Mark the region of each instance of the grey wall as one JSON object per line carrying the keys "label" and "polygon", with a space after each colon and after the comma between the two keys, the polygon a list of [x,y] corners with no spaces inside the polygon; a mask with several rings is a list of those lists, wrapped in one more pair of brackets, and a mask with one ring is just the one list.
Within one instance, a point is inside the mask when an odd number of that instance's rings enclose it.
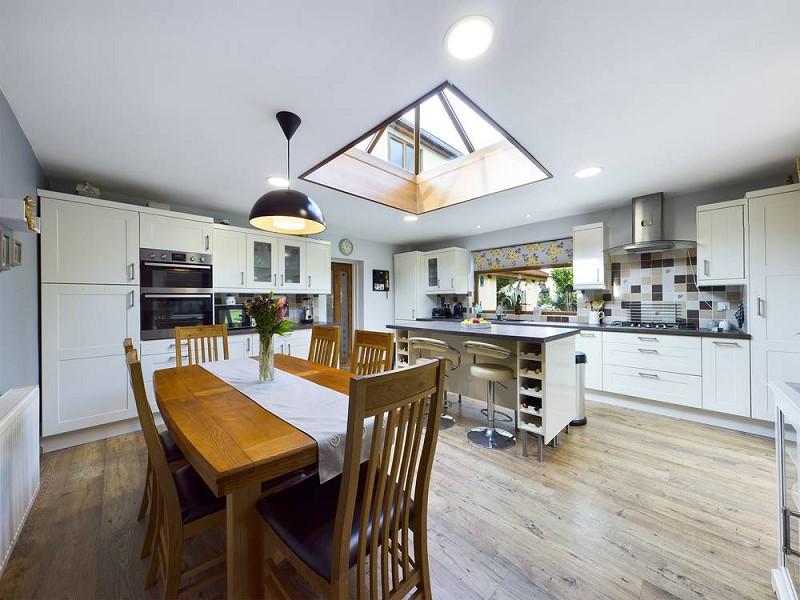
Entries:
{"label": "grey wall", "polygon": [[[618,208],[525,225],[514,228],[420,245],[403,247],[403,251],[416,250],[430,250],[443,247],[454,246],[475,250],[570,237],[574,226],[603,221],[609,228],[610,245],[614,246],[629,243],[631,239],[631,215],[630,202]],[[699,205],[741,198],[749,191],[784,185],[779,178],[760,179],[684,195],[671,195],[666,192],[663,212],[664,216],[664,234],[667,239],[681,239],[696,240],[695,208]]]}
{"label": "grey wall", "polygon": [[[35,234],[27,232],[15,232],[15,237],[23,242],[23,265],[0,274],[0,395],[11,388],[38,383],[38,325],[37,242]],[[27,139],[4,96],[0,90],[0,198],[22,200],[27,194],[35,198],[37,187],[46,186],[46,179]]]}

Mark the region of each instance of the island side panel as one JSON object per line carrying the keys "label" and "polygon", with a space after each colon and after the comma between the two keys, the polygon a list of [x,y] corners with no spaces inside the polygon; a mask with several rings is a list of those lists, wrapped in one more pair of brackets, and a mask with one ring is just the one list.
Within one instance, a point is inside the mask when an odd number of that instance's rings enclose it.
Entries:
{"label": "island side panel", "polygon": [[576,416],[576,377],[575,354],[575,336],[548,342],[544,345],[544,386],[543,409],[544,440],[547,444],[568,425]]}

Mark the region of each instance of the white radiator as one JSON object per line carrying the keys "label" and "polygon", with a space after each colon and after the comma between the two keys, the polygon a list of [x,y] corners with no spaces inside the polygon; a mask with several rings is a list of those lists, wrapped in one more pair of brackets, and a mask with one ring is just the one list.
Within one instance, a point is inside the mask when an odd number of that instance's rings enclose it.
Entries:
{"label": "white radiator", "polygon": [[34,387],[12,389],[0,398],[0,575],[3,572],[15,543],[38,491],[40,478],[39,456],[39,387]]}

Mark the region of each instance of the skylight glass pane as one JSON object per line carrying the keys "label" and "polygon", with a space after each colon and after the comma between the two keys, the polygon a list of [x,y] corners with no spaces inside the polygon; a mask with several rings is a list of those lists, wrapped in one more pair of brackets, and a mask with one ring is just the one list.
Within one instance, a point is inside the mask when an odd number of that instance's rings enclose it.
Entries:
{"label": "skylight glass pane", "polygon": [[424,138],[426,132],[430,136],[429,140],[434,144],[439,143],[451,154],[463,155],[469,153],[457,131],[455,126],[445,110],[440,98],[436,95],[423,102],[420,107],[421,134]]}
{"label": "skylight glass pane", "polygon": [[504,137],[490,124],[449,89],[445,88],[444,93],[465,130],[468,137],[476,149],[481,149],[504,139]]}

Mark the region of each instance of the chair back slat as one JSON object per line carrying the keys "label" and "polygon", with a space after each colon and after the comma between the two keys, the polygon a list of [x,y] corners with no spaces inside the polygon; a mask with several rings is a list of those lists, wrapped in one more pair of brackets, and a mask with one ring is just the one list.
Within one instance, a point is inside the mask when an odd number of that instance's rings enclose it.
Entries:
{"label": "chair back slat", "polygon": [[391,333],[385,332],[375,332],[363,330],[356,330],[354,336],[351,372],[356,375],[368,375],[385,371],[391,370],[393,355],[393,337]]}
{"label": "chair back slat", "polygon": [[[368,442],[362,434],[365,419],[374,418],[366,474],[361,484],[360,527],[357,555],[358,598],[393,600],[404,597],[412,587],[421,583],[423,563],[427,567],[427,497],[443,401],[445,365],[443,359],[387,373],[352,377],[344,465],[335,527],[332,572],[335,577],[348,577],[348,542],[355,514],[361,466],[362,445]],[[366,531],[373,532],[368,541]]]}
{"label": "chair back slat", "polygon": [[[177,367],[191,365],[220,360],[219,349],[219,340],[221,340],[223,360],[229,360],[228,333],[226,324],[185,327],[175,327],[175,334],[176,362]],[[186,351],[186,357],[182,356],[184,347]]]}
{"label": "chair back slat", "polygon": [[329,367],[338,368],[339,362],[340,330],[339,326],[331,326],[315,325],[312,329],[311,341],[308,358],[309,361],[318,364]]}

